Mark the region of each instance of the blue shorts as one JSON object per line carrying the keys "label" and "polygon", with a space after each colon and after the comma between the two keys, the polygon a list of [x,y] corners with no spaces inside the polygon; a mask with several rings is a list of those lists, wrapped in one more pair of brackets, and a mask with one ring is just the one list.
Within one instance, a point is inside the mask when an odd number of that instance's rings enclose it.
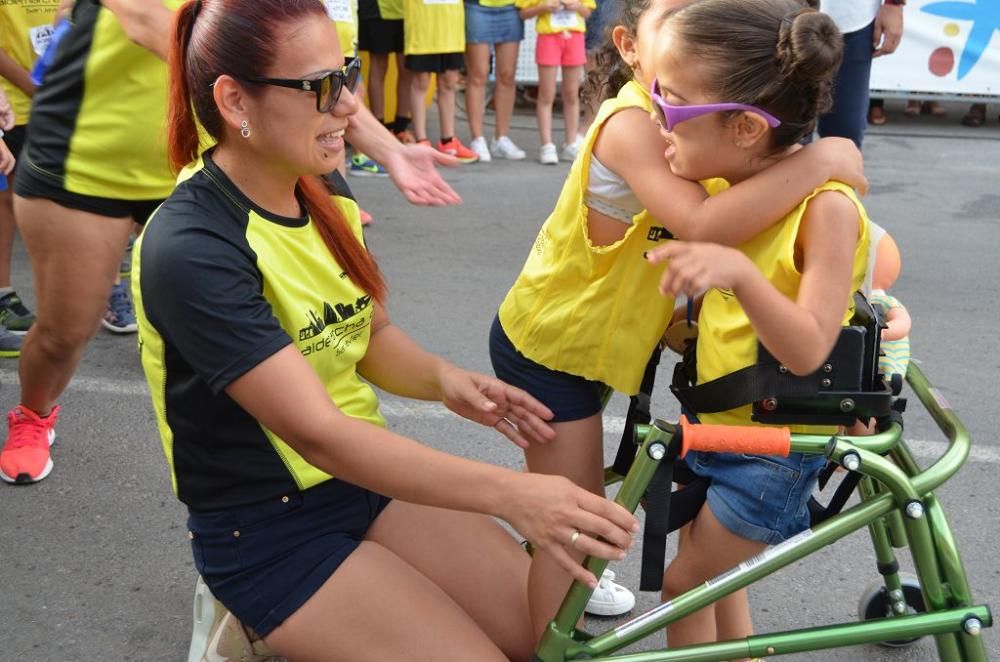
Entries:
{"label": "blue shorts", "polygon": [[822,455],[793,453],[786,457],[724,453],[690,452],[685,459],[694,473],[712,479],[707,496],[707,502],[716,518],[731,532],[741,537],[769,544],[779,543],[810,527],[808,502],[816,484],[818,475],[827,461]]}
{"label": "blue shorts", "polygon": [[490,356],[495,374],[500,380],[524,390],[548,407],[555,416],[550,422],[563,422],[584,419],[601,412],[610,389],[602,383],[585,379],[579,376],[550,369],[527,358],[516,349],[501,326],[499,319],[495,318],[490,333]]}
{"label": "blue shorts", "polygon": [[467,2],[464,6],[465,14],[466,43],[482,43],[491,44],[513,42],[520,42],[524,36],[524,25],[515,6],[489,7]]}
{"label": "blue shorts", "polygon": [[589,54],[605,43],[607,39],[606,28],[609,22],[615,20],[615,12],[621,0],[597,0],[597,6],[586,20],[585,45],[586,52]]}
{"label": "blue shorts", "polygon": [[309,489],[255,504],[217,512],[190,512],[188,522],[195,567],[215,596],[242,622],[264,638],[313,596],[363,540],[370,526],[389,502],[388,498],[339,480],[333,479]]}

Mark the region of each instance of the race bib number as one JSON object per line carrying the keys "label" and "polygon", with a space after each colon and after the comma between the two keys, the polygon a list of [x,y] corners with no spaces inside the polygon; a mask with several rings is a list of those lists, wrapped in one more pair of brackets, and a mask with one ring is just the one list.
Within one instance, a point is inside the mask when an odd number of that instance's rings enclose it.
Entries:
{"label": "race bib number", "polygon": [[38,56],[42,55],[50,42],[55,29],[55,25],[44,25],[29,29],[29,36],[33,49]]}
{"label": "race bib number", "polygon": [[550,14],[550,24],[553,29],[560,30],[566,30],[578,27],[578,19],[579,15],[575,11],[567,10],[561,10]]}
{"label": "race bib number", "polygon": [[332,21],[342,23],[354,23],[352,11],[351,0],[323,0],[329,17]]}

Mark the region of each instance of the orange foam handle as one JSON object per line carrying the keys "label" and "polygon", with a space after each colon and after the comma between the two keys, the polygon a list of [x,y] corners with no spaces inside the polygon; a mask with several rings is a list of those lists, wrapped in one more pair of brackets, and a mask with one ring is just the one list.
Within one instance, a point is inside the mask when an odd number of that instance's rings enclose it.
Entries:
{"label": "orange foam handle", "polygon": [[783,456],[789,456],[791,443],[791,433],[787,427],[739,426],[700,424],[691,424],[686,417],[682,416],[680,422],[682,433],[682,443],[680,457],[684,457],[689,450]]}

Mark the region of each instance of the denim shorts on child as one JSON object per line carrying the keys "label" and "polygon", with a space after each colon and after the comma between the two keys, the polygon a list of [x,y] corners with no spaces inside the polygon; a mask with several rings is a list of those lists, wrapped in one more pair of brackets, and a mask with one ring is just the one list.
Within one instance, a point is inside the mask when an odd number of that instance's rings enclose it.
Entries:
{"label": "denim shorts on child", "polygon": [[190,512],[188,522],[195,567],[215,596],[243,623],[264,638],[312,597],[363,540],[370,526],[389,502],[388,498],[336,479],[332,479],[314,487],[258,503],[218,512]]}
{"label": "denim shorts on child", "polygon": [[516,349],[501,326],[499,319],[495,318],[490,333],[490,356],[495,374],[501,380],[527,392],[549,408],[554,415],[550,422],[563,422],[584,419],[601,412],[609,389],[606,385],[571,374],[550,369],[527,358]]}
{"label": "denim shorts on child", "polygon": [[810,527],[808,503],[818,476],[826,461],[822,455],[792,453],[787,457],[724,453],[690,452],[685,458],[690,468],[697,474],[711,479],[706,500],[716,518],[731,532],[741,537],[769,544],[779,543]]}
{"label": "denim shorts on child", "polygon": [[466,43],[482,43],[489,44],[515,42],[520,42],[524,36],[524,24],[519,16],[518,9],[513,5],[501,7],[490,7],[468,2],[464,5],[465,15]]}
{"label": "denim shorts on child", "polygon": [[583,66],[586,62],[586,55],[584,33],[576,31],[566,31],[552,34],[537,34],[535,59],[538,66]]}

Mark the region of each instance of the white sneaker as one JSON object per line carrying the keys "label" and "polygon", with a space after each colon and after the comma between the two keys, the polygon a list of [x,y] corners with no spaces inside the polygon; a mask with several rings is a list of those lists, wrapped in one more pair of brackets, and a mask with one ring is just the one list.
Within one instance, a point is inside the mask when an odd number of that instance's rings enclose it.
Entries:
{"label": "white sneaker", "polygon": [[491,147],[491,151],[494,156],[511,160],[522,160],[526,158],[526,153],[512,142],[512,141],[507,135],[492,139]]}
{"label": "white sneaker", "polygon": [[547,143],[541,146],[539,154],[539,163],[547,165],[559,164],[559,159],[555,145],[552,143]]}
{"label": "white sneaker", "polygon": [[578,134],[572,143],[564,144],[561,156],[563,160],[570,161],[574,161],[583,145],[583,138]]}
{"label": "white sneaker", "polygon": [[480,136],[472,140],[469,145],[469,149],[475,153],[478,157],[479,162],[491,162],[491,156],[484,137]]}
{"label": "white sneaker", "polygon": [[614,572],[606,569],[603,573],[598,584],[585,608],[586,613],[599,616],[616,616],[624,614],[632,610],[636,602],[635,596],[626,588],[614,582],[615,576]]}
{"label": "white sneaker", "polygon": [[199,575],[196,585],[193,609],[194,621],[187,662],[287,662],[285,658],[280,657],[273,653],[259,637],[248,628],[244,626],[216,599]]}

